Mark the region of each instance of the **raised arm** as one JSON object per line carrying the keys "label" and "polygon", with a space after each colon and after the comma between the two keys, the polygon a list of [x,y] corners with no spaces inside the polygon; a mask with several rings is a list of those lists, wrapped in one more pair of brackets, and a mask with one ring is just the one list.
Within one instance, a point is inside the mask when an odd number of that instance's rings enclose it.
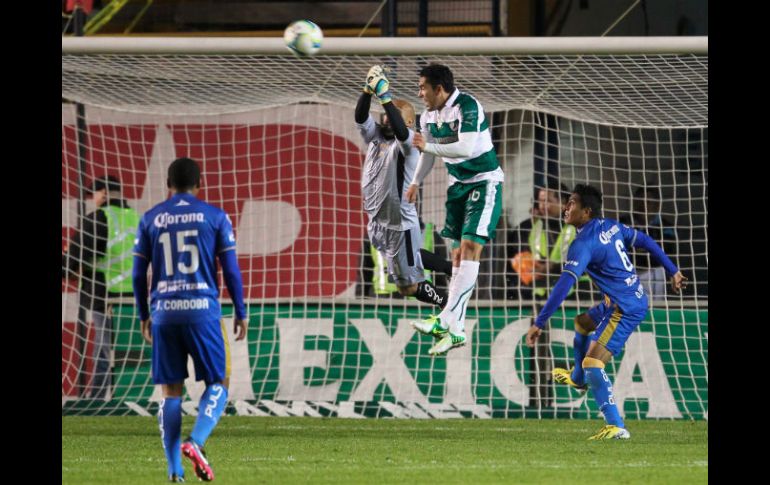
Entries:
{"label": "raised arm", "polygon": [[409,132],[404,120],[399,109],[394,105],[392,101],[387,101],[382,104],[383,108],[384,108],[396,138],[401,142],[405,142],[409,137]]}
{"label": "raised arm", "polygon": [[362,92],[358,99],[357,104],[355,110],[355,122],[359,124],[363,124],[367,119],[370,115],[369,114],[371,102],[371,93]]}
{"label": "raised arm", "polygon": [[371,101],[371,94],[364,92],[360,96],[357,103],[355,113],[355,120],[361,136],[364,142],[368,144],[374,139],[377,133],[377,126],[369,113]]}

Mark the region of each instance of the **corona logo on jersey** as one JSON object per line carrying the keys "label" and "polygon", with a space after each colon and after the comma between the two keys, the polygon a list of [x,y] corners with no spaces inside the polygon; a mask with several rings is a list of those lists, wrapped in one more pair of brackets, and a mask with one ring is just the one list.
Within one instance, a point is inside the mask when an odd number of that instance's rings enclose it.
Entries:
{"label": "corona logo on jersey", "polygon": [[204,222],[204,214],[199,212],[194,213],[176,214],[170,214],[166,212],[157,215],[153,222],[156,227],[161,228],[166,228],[170,225],[189,223],[194,222]]}
{"label": "corona logo on jersey", "polygon": [[612,237],[620,231],[620,229],[617,225],[613,225],[610,229],[599,234],[599,239],[602,244],[610,244]]}

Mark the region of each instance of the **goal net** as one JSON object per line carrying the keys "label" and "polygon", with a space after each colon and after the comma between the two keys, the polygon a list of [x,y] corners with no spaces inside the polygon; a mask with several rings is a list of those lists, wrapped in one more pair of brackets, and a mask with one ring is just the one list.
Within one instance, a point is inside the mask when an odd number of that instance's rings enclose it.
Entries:
{"label": "goal net", "polygon": [[[456,39],[327,39],[321,55],[296,59],[275,39],[154,39],[64,38],[62,58],[62,243],[64,264],[81,269],[62,278],[62,414],[156,414],[160,397],[150,378],[150,346],[143,341],[132,295],[108,295],[104,311],[86,294],[92,263],[68,250],[84,216],[97,209],[87,190],[104,174],[119,179],[124,200],[141,214],[167,197],[166,168],[176,157],[188,156],[200,162],[203,174],[201,198],[224,209],[232,218],[250,323],[246,341],[230,340],[231,376],[229,414],[357,417],[597,417],[598,411],[591,398],[551,382],[552,367],[571,367],[574,317],[600,301],[598,289],[584,280],[553,317],[538,347],[529,349],[523,339],[561,269],[550,265],[531,280],[514,269],[513,258],[525,251],[553,260],[560,252],[560,192],[586,182],[602,189],[605,216],[624,221],[656,238],[691,282],[680,296],[666,288],[666,274],[640,250],[632,259],[652,301],[649,314],[608,368],[619,407],[627,418],[708,418],[708,191],[708,59],[706,38]],[[392,94],[424,109],[416,93],[419,69],[431,61],[451,67],[458,88],[475,96],[486,110],[499,163],[504,172],[503,211],[495,239],[483,249],[479,279],[465,319],[470,344],[435,359],[427,354],[432,339],[415,334],[407,322],[436,312],[424,303],[375,292],[360,189],[361,169],[366,148],[354,126],[353,111],[367,70],[376,63],[389,66]],[[439,159],[422,187],[418,209],[427,231],[441,232],[448,173]],[[185,412],[195,415],[203,384],[187,378]],[[232,308],[220,277],[226,326],[232,329]],[[433,250],[448,258],[447,241],[434,237]],[[430,277],[444,288],[447,279],[437,272]]]}

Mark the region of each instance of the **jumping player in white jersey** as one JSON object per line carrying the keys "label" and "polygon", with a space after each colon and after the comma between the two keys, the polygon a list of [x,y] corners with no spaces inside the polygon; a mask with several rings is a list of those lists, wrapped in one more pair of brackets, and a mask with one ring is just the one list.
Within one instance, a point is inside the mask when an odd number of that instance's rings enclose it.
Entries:
{"label": "jumping player in white jersey", "polygon": [[[405,194],[418,162],[420,152],[411,145],[414,135],[415,111],[411,104],[402,100],[393,100],[389,90],[389,82],[381,66],[373,66],[367,75],[366,81],[356,107],[355,120],[364,141],[369,144],[362,172],[362,196],[369,221],[367,228],[371,244],[385,256],[390,276],[402,295],[415,297],[421,301],[443,307],[447,300],[445,291],[436,289],[425,277],[420,250],[422,238],[415,204],[407,201]],[[377,125],[369,113],[372,94],[378,98],[385,111],[381,124]]]}
{"label": "jumping player in white jersey", "polygon": [[419,95],[424,101],[426,109],[420,117],[421,132],[415,135],[412,144],[423,153],[407,193],[407,198],[411,203],[416,200],[420,184],[431,170],[436,156],[442,157],[449,172],[446,207],[446,220],[441,236],[454,240],[452,252],[453,274],[448,293],[448,301],[441,313],[426,320],[410,322],[416,330],[434,337],[439,341],[428,351],[432,355],[441,355],[452,349],[466,344],[464,325],[467,305],[478,278],[480,257],[484,244],[493,239],[502,208],[502,183],[504,179],[491,138],[488,121],[478,100],[456,88],[451,70],[443,65],[431,64],[420,70]]}

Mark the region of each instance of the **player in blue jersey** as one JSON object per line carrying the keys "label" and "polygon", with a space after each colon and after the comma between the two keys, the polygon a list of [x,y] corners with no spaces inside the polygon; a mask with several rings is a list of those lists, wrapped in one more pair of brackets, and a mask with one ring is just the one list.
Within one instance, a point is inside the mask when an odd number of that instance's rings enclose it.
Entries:
{"label": "player in blue jersey", "polygon": [[604,301],[575,319],[574,359],[575,365],[571,372],[564,369],[554,369],[553,374],[556,381],[580,389],[590,388],[594,398],[607,423],[591,440],[630,438],[615,403],[610,380],[604,370],[605,364],[621,351],[629,336],[645,317],[648,307],[648,298],[626,250],[631,247],[646,249],[653,259],[662,264],[671,279],[672,290],[677,293],[686,285],[687,279],[652,238],[646,234],[615,221],[601,217],[602,195],[595,187],[578,184],[570,197],[564,216],[565,223],[576,227],[578,234],[570,246],[563,270],[544,307],[529,330],[526,339],[527,345],[533,347],[551,316],[564,300],[572,287],[585,271],[604,294]]}
{"label": "player in blue jersey", "polygon": [[[191,460],[197,477],[204,481],[214,480],[213,471],[202,448],[223,413],[227,400],[230,360],[228,343],[220,309],[216,258],[220,261],[226,285],[232,299],[235,313],[234,330],[237,341],[246,338],[247,317],[243,299],[242,281],[235,251],[236,244],[230,219],[225,212],[196,198],[200,185],[200,168],[196,162],[188,158],[179,158],[169,166],[167,184],[172,193],[170,198],[149,210],[140,221],[134,248],[133,286],[144,338],[152,344],[152,376],[154,383],[162,386],[163,399],[158,416],[170,481],[185,481],[181,458],[182,454]],[[196,421],[189,438],[181,443],[182,412],[181,405],[188,355],[192,357],[197,380],[204,380],[206,388],[201,398]],[[151,300],[148,308],[147,268],[152,266]]]}

